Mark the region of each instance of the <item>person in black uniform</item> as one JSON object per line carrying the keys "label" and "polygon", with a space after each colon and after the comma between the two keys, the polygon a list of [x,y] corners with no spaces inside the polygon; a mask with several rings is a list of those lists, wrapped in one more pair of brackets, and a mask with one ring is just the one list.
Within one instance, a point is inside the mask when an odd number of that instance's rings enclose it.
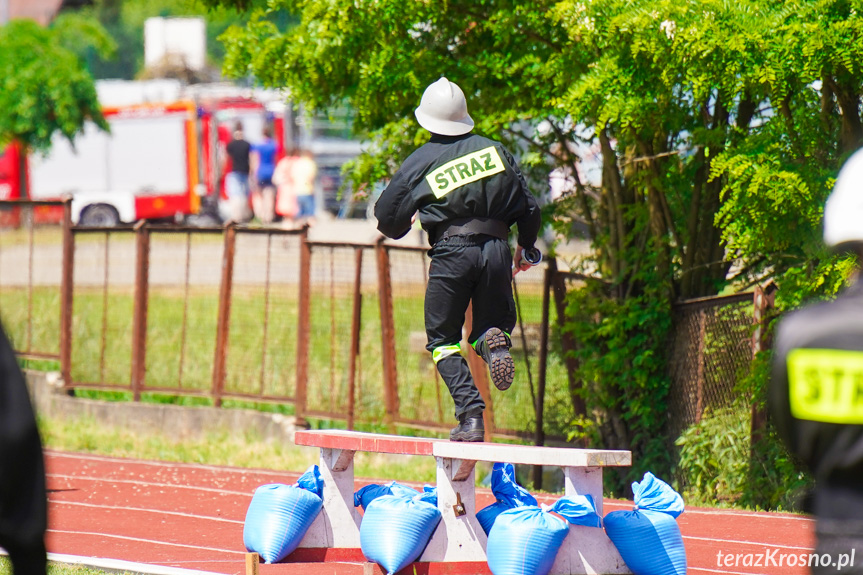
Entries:
{"label": "person in black uniform", "polygon": [[[429,351],[453,398],[458,426],[449,434],[452,441],[484,441],[484,426],[482,416],[485,406],[459,347],[467,305],[472,302],[472,328],[468,341],[489,366],[492,381],[499,390],[506,390],[514,379],[514,363],[509,351],[511,345],[510,334],[517,320],[511,285],[513,264],[517,270],[531,266],[524,258],[525,249],[533,252],[541,222],[539,208],[512,156],[499,142],[471,133],[474,123],[468,112],[464,94],[456,84],[442,78],[426,88],[415,114],[420,125],[431,133],[431,139],[407,158],[374,205],[379,230],[389,238],[399,239],[409,232],[416,213],[429,238],[431,260],[424,312]],[[508,241],[509,229],[514,223],[519,227],[514,261]]]}
{"label": "person in black uniform", "polygon": [[14,575],[46,575],[47,559],[44,537],[47,526],[47,502],[44,465],[41,442],[27,388],[10,343],[0,325],[0,546],[8,552],[12,564]]}
{"label": "person in black uniform", "polygon": [[[784,317],[778,325],[774,345],[774,354],[768,400],[771,414],[778,433],[790,450],[812,473],[815,483],[811,505],[816,521],[816,560],[810,564],[813,573],[836,573],[843,560],[842,573],[863,574],[863,283],[859,279],[833,300],[807,306]],[[857,151],[843,166],[824,211],[824,241],[831,248],[856,254],[858,262],[863,262],[863,151]]]}

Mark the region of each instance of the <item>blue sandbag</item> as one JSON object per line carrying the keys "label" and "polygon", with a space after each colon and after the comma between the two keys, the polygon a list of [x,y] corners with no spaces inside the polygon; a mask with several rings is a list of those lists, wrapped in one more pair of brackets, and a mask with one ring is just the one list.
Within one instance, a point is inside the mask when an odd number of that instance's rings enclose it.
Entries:
{"label": "blue sandbag", "polygon": [[489,533],[487,547],[488,565],[494,575],[545,575],[550,571],[558,551],[569,531],[569,525],[564,521],[535,506],[525,506],[505,510],[498,515]]}
{"label": "blue sandbag", "polygon": [[679,527],[675,519],[683,510],[683,499],[669,485],[647,472],[641,483],[633,483],[635,508],[631,511],[614,511],[607,514],[604,519],[604,525],[606,532],[627,565],[635,575],[686,575],[687,565],[685,549]]}
{"label": "blue sandbag", "polygon": [[666,483],[655,477],[651,472],[646,472],[641,482],[632,483],[635,504],[638,509],[643,509],[662,512],[675,518],[679,516],[684,510],[684,504],[682,496]]}
{"label": "blue sandbag", "polygon": [[370,502],[366,508],[360,527],[360,546],[365,557],[370,561],[378,563],[392,575],[420,557],[442,517],[437,507],[422,499],[424,494],[411,498],[395,495],[383,495]]}
{"label": "blue sandbag", "polygon": [[324,482],[317,465],[312,465],[300,476],[294,485],[317,495],[322,498],[323,496]]}
{"label": "blue sandbag", "polygon": [[514,466],[510,463],[495,463],[491,475],[491,486],[496,502],[477,512],[476,517],[484,531],[488,535],[498,515],[508,509],[529,505],[536,506],[538,502],[529,492],[517,483],[515,475]]}
{"label": "blue sandbag", "polygon": [[294,485],[270,484],[259,486],[256,490],[246,514],[243,535],[244,544],[248,552],[257,552],[265,563],[275,563],[289,555],[298,545],[322,508],[323,481],[320,475],[318,467],[314,465],[308,469]]}
{"label": "blue sandbag", "polygon": [[561,515],[571,524],[597,528],[601,527],[601,521],[599,516],[596,512],[596,508],[593,496],[589,495],[573,495],[563,497],[557,501],[550,507],[542,506],[544,510],[552,511]]}
{"label": "blue sandbag", "polygon": [[385,485],[377,484],[371,484],[365,486],[354,493],[354,507],[361,507],[365,511],[369,503],[378,497],[386,495],[398,495],[410,498],[418,495],[418,492],[412,488],[393,481]]}
{"label": "blue sandbag", "polygon": [[425,485],[423,488],[423,491],[419,496],[415,497],[416,500],[425,502],[430,504],[437,508],[438,499],[437,494],[437,487]]}
{"label": "blue sandbag", "polygon": [[[500,513],[490,531],[487,548],[488,564],[494,575],[545,575],[550,571],[559,550],[569,531],[568,523],[593,527],[600,527],[600,519],[596,512],[594,500],[590,495],[576,495],[561,498],[551,506],[525,506],[513,508]],[[561,515],[566,521],[551,515],[550,511]]]}
{"label": "blue sandbag", "polygon": [[507,503],[501,501],[497,501],[485,507],[476,513],[476,517],[481,527],[488,536],[498,516],[505,511],[513,508]]}

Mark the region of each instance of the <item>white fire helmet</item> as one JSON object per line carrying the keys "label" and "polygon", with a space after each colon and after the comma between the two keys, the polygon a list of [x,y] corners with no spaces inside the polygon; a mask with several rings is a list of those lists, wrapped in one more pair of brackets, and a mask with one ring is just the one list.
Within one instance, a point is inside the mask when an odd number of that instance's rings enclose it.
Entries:
{"label": "white fire helmet", "polygon": [[827,200],[824,210],[823,224],[824,228],[824,241],[828,246],[832,247],[851,242],[863,242],[863,148],[854,153],[844,164],[839,173],[832,192]]}
{"label": "white fire helmet", "polygon": [[468,113],[466,100],[463,92],[458,85],[443,77],[427,87],[422,97],[420,105],[415,111],[415,115],[420,125],[427,130],[435,134],[454,136],[466,134],[474,128],[474,122]]}

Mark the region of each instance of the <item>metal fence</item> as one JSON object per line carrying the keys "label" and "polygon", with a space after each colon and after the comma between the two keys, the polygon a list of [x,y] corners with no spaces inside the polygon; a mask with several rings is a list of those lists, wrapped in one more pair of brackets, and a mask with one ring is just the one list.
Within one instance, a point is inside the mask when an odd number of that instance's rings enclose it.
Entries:
{"label": "metal fence", "polygon": [[68,221],[70,213],[68,202],[35,202],[7,200],[0,202],[0,288],[0,308],[5,329],[19,356],[31,359],[59,360],[62,353],[60,336],[64,313],[68,310],[62,298],[71,286],[71,277],[63,263],[67,258],[69,227],[60,225],[37,226],[36,221],[50,216],[57,221]]}
{"label": "metal fence", "polygon": [[[453,423],[453,403],[426,349],[423,310],[429,260],[425,249],[388,243],[360,244],[309,241],[307,231],[230,225],[213,229],[139,224],[134,227],[105,229],[72,227],[68,202],[0,202],[0,269],[0,312],[19,355],[58,361],[66,387],[124,391],[137,400],[144,394],[203,396],[217,406],[239,401],[291,403],[300,422],[313,418],[345,421],[349,429],[360,423],[387,429],[402,426],[446,432]],[[513,336],[516,380],[505,394],[490,387],[485,365],[471,349],[464,350],[486,404],[488,425],[495,437],[531,439],[541,445],[549,437],[564,437],[575,415],[584,413],[567,350],[576,344],[561,330],[566,290],[576,289],[583,276],[558,271],[554,261],[517,275],[513,283],[519,318]],[[706,408],[732,401],[735,382],[746,372],[753,353],[753,294],[686,302],[676,307],[671,366],[672,384],[670,419],[675,433],[698,421]],[[59,214],[60,225],[38,225],[37,211],[50,208]]]}
{"label": "metal fence", "polygon": [[669,436],[676,439],[687,427],[700,422],[706,411],[730,406],[739,399],[751,404],[751,398],[743,396],[737,385],[749,372],[753,356],[762,346],[760,339],[760,328],[765,309],[770,303],[764,298],[761,289],[751,292],[692,300],[676,304],[673,309],[673,327],[671,332],[669,372],[671,381],[669,400]]}

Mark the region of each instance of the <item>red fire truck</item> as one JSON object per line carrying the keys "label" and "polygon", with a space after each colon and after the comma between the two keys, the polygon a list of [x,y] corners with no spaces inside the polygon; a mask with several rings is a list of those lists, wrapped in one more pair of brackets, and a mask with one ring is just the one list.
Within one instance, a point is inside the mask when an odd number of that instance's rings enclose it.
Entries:
{"label": "red fire truck", "polygon": [[[254,144],[259,139],[266,123],[271,123],[281,155],[284,149],[284,129],[281,114],[267,110],[265,104],[246,98],[225,98],[211,101],[205,107],[187,99],[165,104],[143,104],[106,108],[103,112],[110,126],[110,133],[103,132],[89,122],[71,145],[63,136],[56,136],[47,154],[30,153],[24,163],[20,162],[20,148],[13,144],[0,154],[0,199],[59,199],[66,195],[72,196],[72,222],[93,226],[111,226],[122,222],[129,223],[142,219],[173,219],[178,221],[201,211],[202,204],[211,208],[211,216],[217,219],[220,200],[224,199],[223,172],[230,167],[223,164],[224,155],[220,151],[230,137],[229,127],[238,120],[243,122],[247,139]],[[41,212],[41,220],[59,217],[59,211],[49,214]]]}

